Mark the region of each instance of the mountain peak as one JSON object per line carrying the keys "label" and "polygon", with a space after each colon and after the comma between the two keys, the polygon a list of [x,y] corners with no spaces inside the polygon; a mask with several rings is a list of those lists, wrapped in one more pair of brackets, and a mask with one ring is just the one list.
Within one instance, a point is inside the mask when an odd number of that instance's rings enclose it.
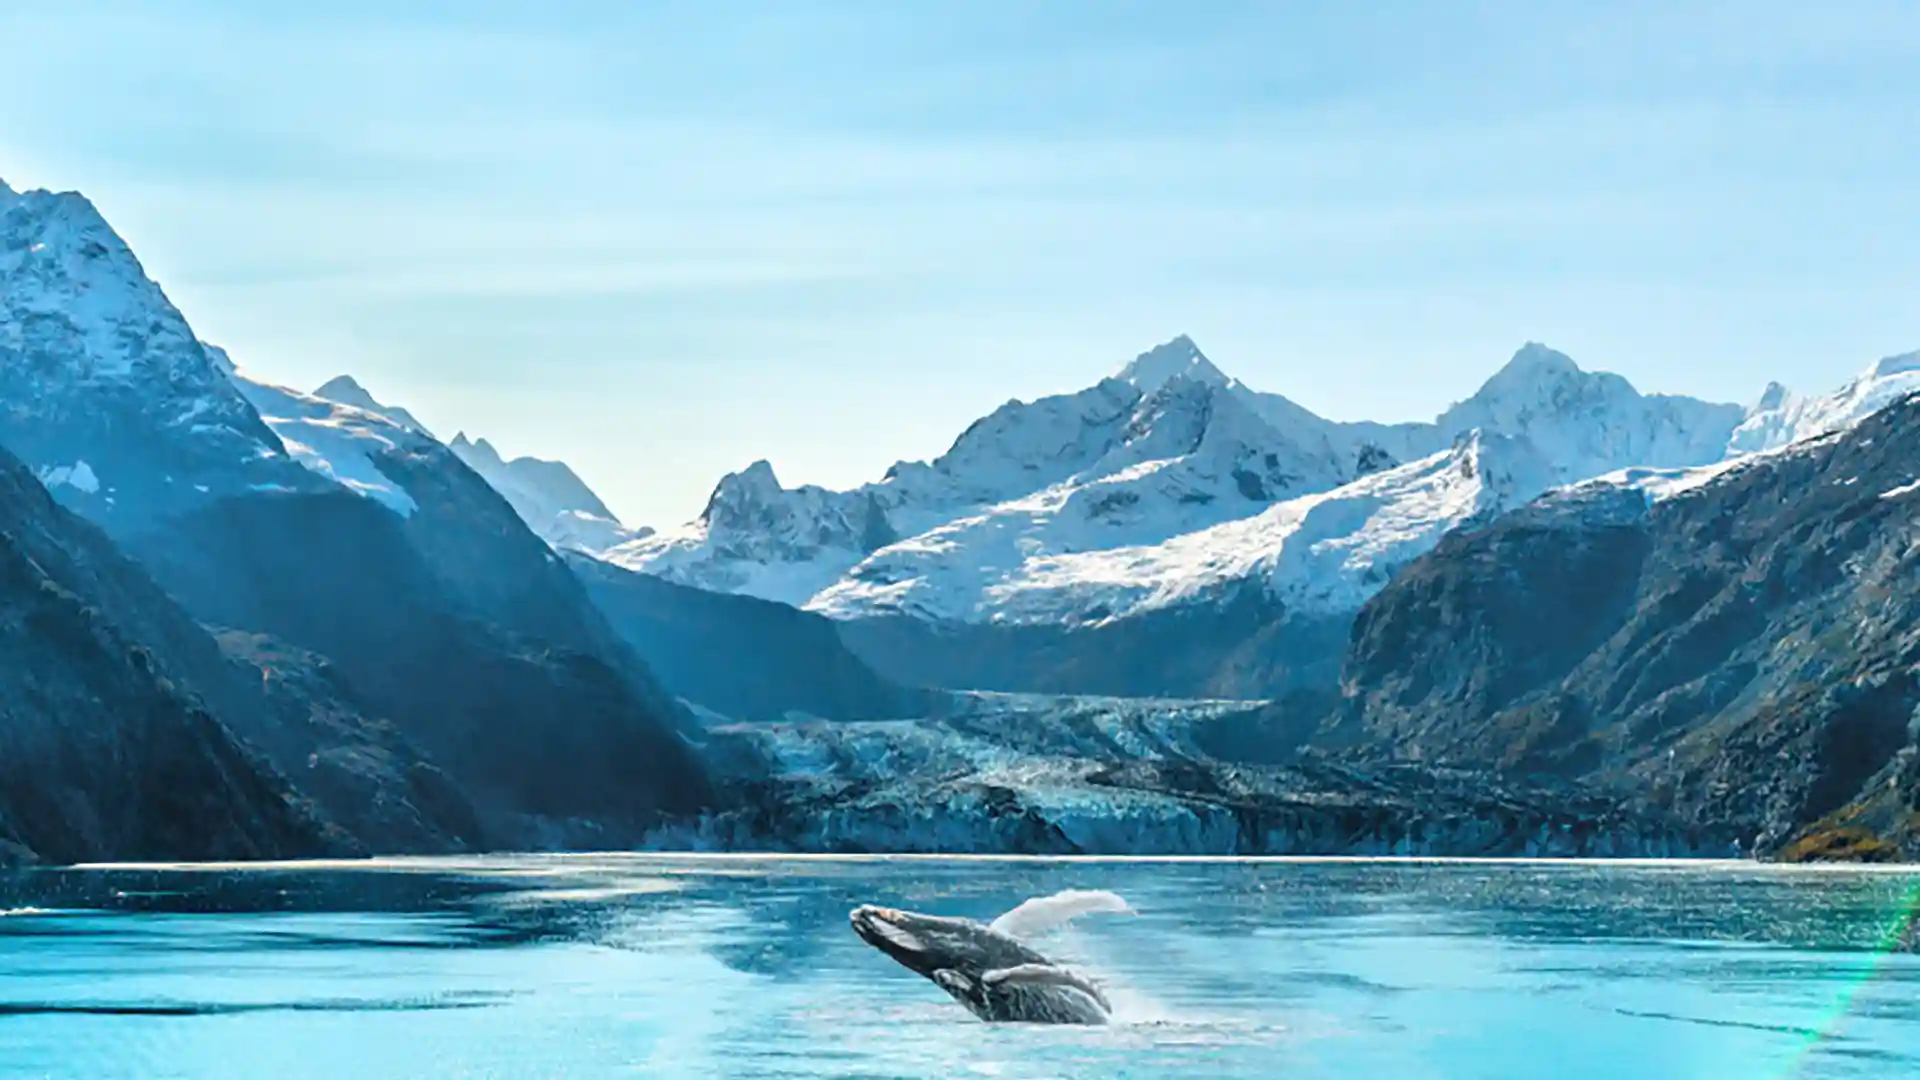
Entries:
{"label": "mountain peak", "polygon": [[721,532],[734,532],[772,527],[773,521],[790,519],[795,512],[769,461],[760,458],[742,470],[725,475],[715,486],[699,519],[711,529]]}
{"label": "mountain peak", "polygon": [[1750,408],[1750,412],[1768,412],[1782,408],[1786,403],[1790,395],[1789,389],[1777,380],[1767,384],[1756,403]]}
{"label": "mountain peak", "polygon": [[415,432],[432,437],[431,432],[405,409],[381,403],[351,376],[343,374],[332,379],[313,391],[312,396],[368,412]]}
{"label": "mountain peak", "polygon": [[313,396],[334,399],[336,394],[348,394],[368,398],[368,393],[351,375],[340,375],[326,382],[313,392]]}
{"label": "mountain peak", "polygon": [[1544,344],[1529,341],[1518,350],[1495,378],[1508,374],[1530,376],[1577,374],[1582,370],[1569,356]]}
{"label": "mountain peak", "polygon": [[485,473],[483,466],[499,467],[506,463],[486,438],[471,439],[461,430],[447,446],[467,461],[469,465]]}
{"label": "mountain peak", "polygon": [[756,504],[776,498],[783,490],[770,462],[760,458],[738,472],[727,474],[716,484],[702,517],[710,520],[717,510],[730,506],[745,504]]}
{"label": "mountain peak", "polygon": [[1152,393],[1178,375],[1212,386],[1225,386],[1233,382],[1204,355],[1189,336],[1182,334],[1141,354],[1123,368],[1118,377],[1122,381],[1130,383],[1143,392]]}
{"label": "mountain peak", "polygon": [[747,468],[734,475],[742,485],[779,490],[780,483],[770,462],[766,459],[758,459],[750,464]]}

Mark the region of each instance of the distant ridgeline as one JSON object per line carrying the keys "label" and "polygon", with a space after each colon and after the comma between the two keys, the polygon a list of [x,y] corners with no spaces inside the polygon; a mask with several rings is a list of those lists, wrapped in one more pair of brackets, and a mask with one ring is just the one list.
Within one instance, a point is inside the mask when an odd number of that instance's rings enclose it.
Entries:
{"label": "distant ridgeline", "polygon": [[263,383],[199,338],[87,199],[0,190],[0,861],[275,857],[334,853],[669,845],[820,850],[1920,857],[1915,519],[1920,357],[1884,360],[1832,395],[1802,399],[1770,386],[1750,408],[1653,395],[1529,344],[1475,394],[1429,423],[1336,423],[1228,377],[1182,336],[1085,390],[995,409],[932,462],[902,462],[854,491],[784,487],[765,461],[721,480],[698,521],[661,532],[624,525],[564,463],[501,456],[484,438],[442,441],[345,375],[308,394]]}

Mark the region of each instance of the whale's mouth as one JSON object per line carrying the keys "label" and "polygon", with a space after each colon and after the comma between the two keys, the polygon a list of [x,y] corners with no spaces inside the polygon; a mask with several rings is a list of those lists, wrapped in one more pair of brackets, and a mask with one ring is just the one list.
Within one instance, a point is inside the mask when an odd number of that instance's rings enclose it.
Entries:
{"label": "whale's mouth", "polygon": [[900,910],[872,905],[863,905],[850,912],[851,927],[861,939],[908,968],[923,974],[930,968],[933,945],[909,928],[913,916]]}

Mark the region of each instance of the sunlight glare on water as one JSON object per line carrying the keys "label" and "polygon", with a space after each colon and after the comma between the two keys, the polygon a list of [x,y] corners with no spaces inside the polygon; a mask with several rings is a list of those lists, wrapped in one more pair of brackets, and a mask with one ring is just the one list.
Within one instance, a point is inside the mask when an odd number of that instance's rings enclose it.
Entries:
{"label": "sunlight glare on water", "polygon": [[[1220,1077],[1643,1080],[1836,1080],[1920,1076],[1920,968],[1911,921],[1920,873],[1788,870],[1747,866],[1265,861],[1165,862],[697,858],[604,855],[225,868],[99,868],[0,875],[0,1078],[395,1077]],[[846,913],[863,902],[991,920],[1026,900],[1068,889],[1107,889],[1125,898],[1133,913],[1091,913],[1034,940],[1042,952],[1097,976],[1114,1004],[1117,1023],[1105,1028],[988,1025],[851,934]]]}

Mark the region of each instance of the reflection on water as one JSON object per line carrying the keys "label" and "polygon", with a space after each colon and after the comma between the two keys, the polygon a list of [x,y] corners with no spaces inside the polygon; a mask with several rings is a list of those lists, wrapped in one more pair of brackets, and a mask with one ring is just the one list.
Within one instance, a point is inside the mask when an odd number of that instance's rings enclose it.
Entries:
{"label": "reflection on water", "polygon": [[[991,1077],[1600,1078],[1794,1080],[1920,1076],[1920,972],[1912,921],[1920,874],[1701,866],[1276,862],[1091,862],[773,859],[574,856],[233,868],[117,868],[0,875],[0,1077]],[[866,902],[990,919],[1029,897],[1068,888],[1108,888],[1129,899],[1137,916],[1090,916],[1041,944],[1102,978],[1121,1022],[1105,1030],[981,1024],[932,986],[865,947],[847,928],[847,911]]]}

